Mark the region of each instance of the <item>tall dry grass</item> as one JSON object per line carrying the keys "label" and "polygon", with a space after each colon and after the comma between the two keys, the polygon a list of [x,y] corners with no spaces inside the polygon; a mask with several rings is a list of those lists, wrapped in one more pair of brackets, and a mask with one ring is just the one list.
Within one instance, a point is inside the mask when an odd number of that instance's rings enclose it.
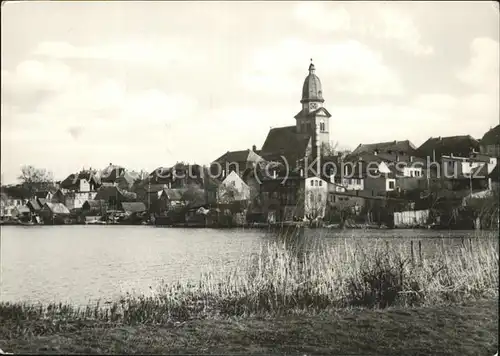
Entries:
{"label": "tall dry grass", "polygon": [[296,234],[286,236],[263,245],[258,253],[251,256],[237,268],[206,272],[197,283],[178,283],[161,286],[154,296],[128,296],[105,308],[97,305],[80,308],[60,304],[46,306],[0,303],[0,319],[19,322],[41,318],[48,321],[48,327],[54,328],[63,321],[74,320],[94,320],[132,324],[139,323],[158,323],[195,318],[224,316],[273,315],[285,313],[312,313],[331,308],[357,307],[382,308],[393,306],[435,305],[443,303],[454,303],[498,296],[498,239],[477,238],[455,249],[441,248],[432,254],[420,256],[409,249],[409,242],[374,243],[368,247],[348,238],[338,245],[327,244],[320,238],[306,238]]}

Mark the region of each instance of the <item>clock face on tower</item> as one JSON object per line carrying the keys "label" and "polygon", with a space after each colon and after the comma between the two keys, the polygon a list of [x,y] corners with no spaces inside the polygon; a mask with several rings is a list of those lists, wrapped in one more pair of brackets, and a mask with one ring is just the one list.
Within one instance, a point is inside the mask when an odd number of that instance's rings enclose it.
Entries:
{"label": "clock face on tower", "polygon": [[316,110],[318,108],[318,104],[316,103],[311,103],[309,104],[310,106],[310,110]]}

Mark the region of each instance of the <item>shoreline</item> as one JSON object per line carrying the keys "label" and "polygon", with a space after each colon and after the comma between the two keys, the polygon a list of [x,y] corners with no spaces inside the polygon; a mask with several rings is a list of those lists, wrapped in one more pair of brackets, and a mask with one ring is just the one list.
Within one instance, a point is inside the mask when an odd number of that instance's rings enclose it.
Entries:
{"label": "shoreline", "polygon": [[302,228],[311,229],[316,229],[337,230],[341,231],[350,230],[420,230],[424,231],[428,230],[451,231],[499,231],[495,229],[453,228],[436,226],[405,226],[391,227],[362,224],[340,227],[339,224],[331,224],[323,226],[309,226],[301,224],[287,224],[289,223],[271,225],[265,224],[254,224],[231,226],[211,226],[193,225],[181,223],[165,225],[161,224],[145,224],[123,223],[106,223],[96,224],[92,223],[88,224],[83,223],[57,224],[17,223],[19,222],[1,222],[0,227],[7,226],[30,227],[55,226],[137,226],[163,228],[182,228],[205,229],[260,229],[277,230],[285,228],[293,228],[298,229]]}

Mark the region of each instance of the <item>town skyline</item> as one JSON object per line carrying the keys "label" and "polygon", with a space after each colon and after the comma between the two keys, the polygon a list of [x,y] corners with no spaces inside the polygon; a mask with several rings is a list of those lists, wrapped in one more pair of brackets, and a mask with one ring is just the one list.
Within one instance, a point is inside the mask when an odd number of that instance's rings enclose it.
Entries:
{"label": "town skyline", "polygon": [[[4,3],[2,16],[2,183],[14,183],[22,165],[29,164],[52,171],[58,180],[84,167],[102,169],[111,162],[131,169],[150,171],[182,161],[207,165],[226,151],[261,148],[270,127],[294,125],[293,115],[299,110],[302,84],[312,57],[323,86],[325,106],[331,114],[331,139],[342,147],[354,149],[358,144],[407,139],[418,146],[431,136],[471,135],[477,139],[498,123],[498,45],[498,9],[491,3],[400,3],[390,4],[344,3],[59,3]],[[179,12],[167,22],[163,17],[170,11]],[[108,21],[110,16],[119,13],[119,21]],[[76,11],[82,16],[67,16]],[[235,16],[220,16],[225,11]],[[258,19],[259,27],[251,26]],[[445,10],[447,17],[439,16]]]}

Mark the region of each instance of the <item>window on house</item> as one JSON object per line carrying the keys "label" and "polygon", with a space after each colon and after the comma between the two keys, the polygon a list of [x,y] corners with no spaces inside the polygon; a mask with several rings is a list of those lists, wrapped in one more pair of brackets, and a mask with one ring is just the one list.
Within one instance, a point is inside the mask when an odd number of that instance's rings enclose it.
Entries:
{"label": "window on house", "polygon": [[325,131],[325,125],[324,121],[321,121],[320,124],[320,131],[323,132]]}
{"label": "window on house", "polygon": [[320,180],[319,182],[319,186],[322,186],[322,181]]}
{"label": "window on house", "polygon": [[395,183],[394,181],[389,181],[389,189],[394,189]]}
{"label": "window on house", "polygon": [[311,180],[311,186],[314,186],[314,180]]}

